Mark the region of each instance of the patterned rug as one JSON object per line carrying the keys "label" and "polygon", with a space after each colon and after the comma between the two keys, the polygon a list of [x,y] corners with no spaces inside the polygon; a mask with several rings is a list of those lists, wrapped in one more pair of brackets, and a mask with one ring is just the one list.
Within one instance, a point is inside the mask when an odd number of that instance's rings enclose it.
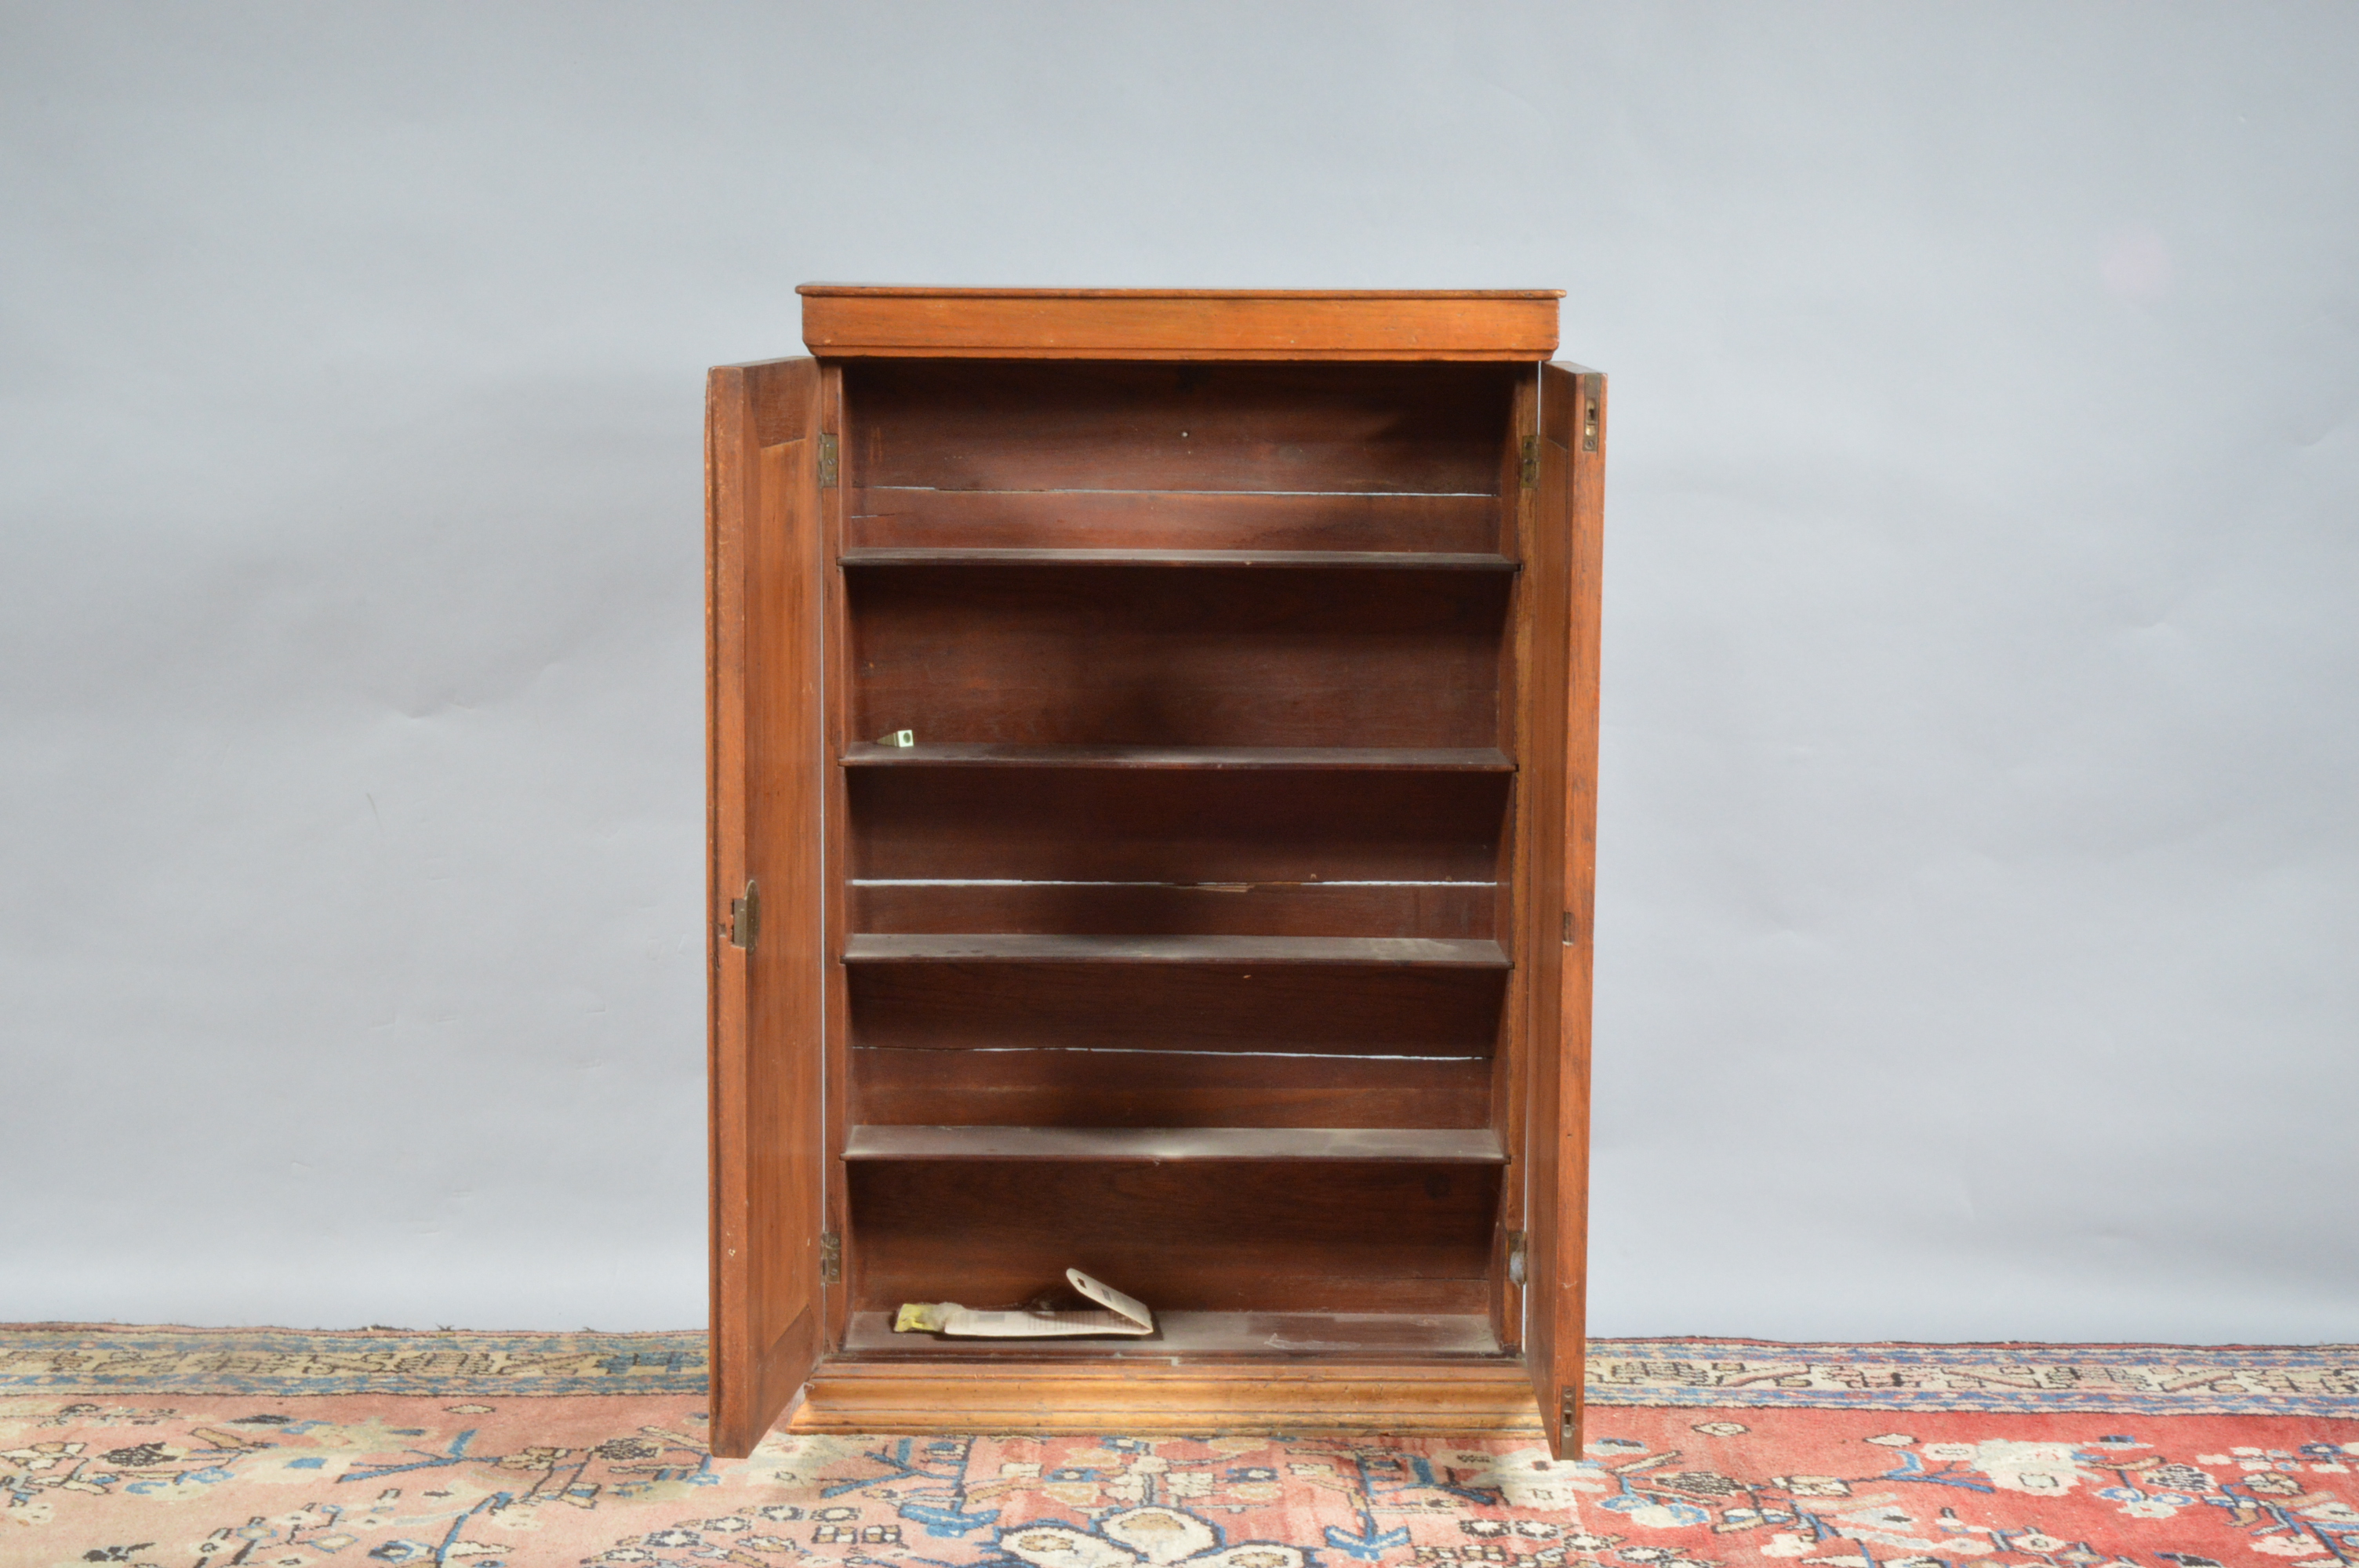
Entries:
{"label": "patterned rug", "polygon": [[315,1564],[743,1564],[754,1568],[2261,1568],[2270,1558],[2317,1568],[2359,1568],[2359,1347],[1794,1346],[1743,1341],[1607,1341],[1592,1344],[1587,1457],[1554,1464],[1531,1435],[1385,1441],[1309,1436],[853,1438],[772,1435],[749,1460],[714,1462],[702,1442],[703,1336],[322,1334],[65,1327],[0,1328],[0,1566],[139,1563],[161,1568],[310,1568]]}

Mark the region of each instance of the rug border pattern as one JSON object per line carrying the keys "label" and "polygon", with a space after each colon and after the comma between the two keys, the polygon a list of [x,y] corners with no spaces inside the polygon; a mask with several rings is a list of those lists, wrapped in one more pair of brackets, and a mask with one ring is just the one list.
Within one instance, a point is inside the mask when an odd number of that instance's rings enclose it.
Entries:
{"label": "rug border pattern", "polygon": [[[1593,1408],[1935,1410],[2002,1413],[2108,1412],[2190,1415],[2299,1415],[2359,1420],[2359,1345],[2229,1346],[1792,1342],[1686,1337],[1591,1340],[1585,1397]],[[0,1326],[0,1396],[236,1394],[275,1399],[372,1394],[473,1398],[697,1394],[706,1391],[706,1337],[702,1332],[607,1333],[319,1331],[43,1324]]]}

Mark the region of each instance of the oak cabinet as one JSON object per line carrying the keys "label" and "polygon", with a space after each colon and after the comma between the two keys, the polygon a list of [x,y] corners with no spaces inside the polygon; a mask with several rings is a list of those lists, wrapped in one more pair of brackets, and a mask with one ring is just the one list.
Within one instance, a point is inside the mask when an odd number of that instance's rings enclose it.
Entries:
{"label": "oak cabinet", "polygon": [[[869,1431],[1481,1430],[1540,1422],[1560,1453],[1578,1443],[1585,1257],[1588,1032],[1604,377],[1555,363],[1557,294],[804,288],[806,357],[714,369],[708,401],[712,1451],[744,1455],[771,1425]],[[1158,1332],[1136,1338],[963,1339],[894,1331],[904,1302],[1011,1307],[1059,1284],[1073,1266],[1147,1303]]]}

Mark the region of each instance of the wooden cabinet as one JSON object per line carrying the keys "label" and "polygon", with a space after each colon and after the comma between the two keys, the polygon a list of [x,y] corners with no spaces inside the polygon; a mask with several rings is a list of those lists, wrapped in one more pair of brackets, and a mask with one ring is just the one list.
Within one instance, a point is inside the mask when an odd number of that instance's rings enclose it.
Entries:
{"label": "wooden cabinet", "polygon": [[[708,402],[712,1451],[741,1456],[791,1407],[797,1428],[877,1431],[1486,1430],[1541,1422],[1560,1454],[1575,1451],[1582,1361],[1590,950],[1604,377],[1552,363],[1556,294],[1033,290],[805,287],[806,357],[713,370]],[[1015,1306],[1059,1282],[1076,1266],[1156,1310],[1150,1339],[964,1340],[893,1332],[903,1302]]]}

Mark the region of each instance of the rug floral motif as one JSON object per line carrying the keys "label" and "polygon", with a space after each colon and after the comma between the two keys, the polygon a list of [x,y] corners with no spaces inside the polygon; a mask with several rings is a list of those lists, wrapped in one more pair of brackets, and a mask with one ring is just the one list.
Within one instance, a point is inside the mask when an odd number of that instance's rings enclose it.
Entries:
{"label": "rug floral motif", "polygon": [[188,1568],[462,1563],[469,1568],[732,1563],[773,1568],[2359,1568],[2359,1348],[1789,1346],[1733,1341],[1603,1341],[1593,1345],[1586,1454],[1554,1463],[1533,1434],[1385,1440],[1356,1436],[852,1437],[773,1434],[745,1461],[714,1461],[704,1444],[701,1336],[344,1335],[42,1327],[0,1331],[0,1568],[109,1563]]}

